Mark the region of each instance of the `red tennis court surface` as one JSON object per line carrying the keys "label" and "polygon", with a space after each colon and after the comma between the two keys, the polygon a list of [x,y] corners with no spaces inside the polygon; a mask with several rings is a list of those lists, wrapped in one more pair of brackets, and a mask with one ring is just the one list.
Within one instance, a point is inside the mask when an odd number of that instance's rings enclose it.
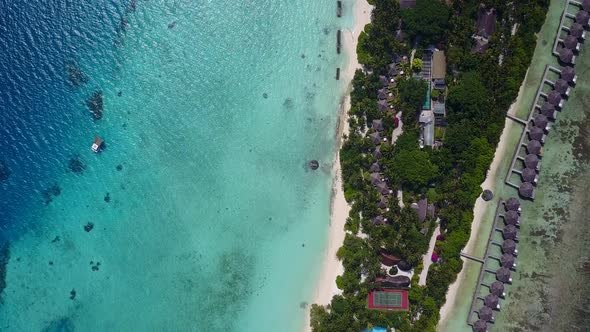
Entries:
{"label": "red tennis court surface", "polygon": [[400,290],[388,289],[384,290],[372,291],[368,296],[368,307],[372,309],[393,310],[408,310],[409,306],[408,299],[408,290]]}

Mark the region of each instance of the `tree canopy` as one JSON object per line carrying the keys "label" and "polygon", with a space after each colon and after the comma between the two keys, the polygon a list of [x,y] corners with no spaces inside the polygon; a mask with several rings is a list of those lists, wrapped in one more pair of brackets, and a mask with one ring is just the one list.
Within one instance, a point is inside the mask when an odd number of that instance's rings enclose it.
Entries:
{"label": "tree canopy", "polygon": [[425,186],[437,176],[438,172],[437,166],[432,163],[427,152],[415,149],[417,150],[406,150],[400,151],[395,157],[392,172],[392,176],[399,180],[402,186],[414,188]]}
{"label": "tree canopy", "polygon": [[449,21],[450,11],[448,7],[443,1],[437,0],[417,0],[415,8],[402,10],[401,14],[406,32],[413,38],[419,38],[423,45],[440,42],[449,27]]}

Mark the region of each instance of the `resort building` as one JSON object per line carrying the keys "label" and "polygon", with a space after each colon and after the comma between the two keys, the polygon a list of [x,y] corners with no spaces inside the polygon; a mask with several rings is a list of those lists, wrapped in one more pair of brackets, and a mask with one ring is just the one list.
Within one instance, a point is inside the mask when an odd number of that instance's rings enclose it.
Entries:
{"label": "resort building", "polygon": [[406,9],[415,8],[416,6],[416,0],[399,0],[399,3],[400,9]]}
{"label": "resort building", "polygon": [[472,50],[473,53],[483,54],[487,49],[489,45],[489,40],[495,31],[496,25],[496,12],[493,8],[489,10],[482,6],[478,13],[478,17],[476,26],[477,32],[473,36],[474,41],[475,39],[475,44]]}

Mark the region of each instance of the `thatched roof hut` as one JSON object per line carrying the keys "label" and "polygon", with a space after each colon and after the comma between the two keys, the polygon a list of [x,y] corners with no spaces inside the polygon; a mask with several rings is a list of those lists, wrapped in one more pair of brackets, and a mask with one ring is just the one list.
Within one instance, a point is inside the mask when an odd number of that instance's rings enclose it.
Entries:
{"label": "thatched roof hut", "polygon": [[411,281],[409,277],[404,275],[401,275],[397,276],[393,276],[379,277],[375,278],[375,282],[379,284],[380,287],[387,288],[398,288],[407,287],[410,285]]}
{"label": "thatched roof hut", "polygon": [[373,163],[370,167],[369,170],[369,171],[373,173],[374,172],[380,172],[381,170],[381,168],[378,162]]}
{"label": "thatched roof hut", "polygon": [[492,309],[500,309],[499,299],[498,296],[497,296],[493,294],[488,294],[484,299],[484,305]]}
{"label": "thatched roof hut", "polygon": [[577,79],[577,76],[574,68],[570,66],[566,66],[561,69],[560,77],[566,81],[571,84],[575,84]]}
{"label": "thatched roof hut", "polygon": [[374,218],[373,217],[372,221],[374,225],[381,225],[385,224],[387,219],[382,216],[378,216]]}
{"label": "thatched roof hut", "polygon": [[476,332],[487,332],[487,325],[486,321],[482,320],[477,320],[473,325],[473,331]]}
{"label": "thatched roof hut", "polygon": [[526,168],[522,170],[521,176],[523,181],[525,182],[529,182],[535,184],[537,183],[537,174],[536,170],[530,168]]}
{"label": "thatched roof hut", "polygon": [[570,92],[570,87],[568,83],[568,82],[561,78],[554,82],[554,90],[558,91],[560,93],[565,96],[568,96]]}
{"label": "thatched roof hut", "polygon": [[378,107],[380,111],[384,112],[388,110],[389,110],[389,104],[387,100],[379,100],[378,103]]}
{"label": "thatched roof hut", "polygon": [[540,155],[541,154],[542,146],[541,142],[537,140],[532,140],[528,142],[526,148],[527,152],[530,154]]}
{"label": "thatched roof hut", "polygon": [[524,163],[527,168],[538,169],[539,161],[539,159],[537,155],[532,154],[528,154],[524,159]]}
{"label": "thatched roof hut", "polygon": [[509,240],[504,240],[504,242],[502,244],[502,249],[503,253],[507,253],[515,255],[518,251],[517,250],[516,242],[513,240],[507,239]]}
{"label": "thatched roof hut", "polygon": [[515,225],[510,224],[506,226],[505,226],[502,231],[503,237],[506,241],[506,239],[516,240],[516,239],[518,235],[518,230]]}
{"label": "thatched roof hut", "polygon": [[520,202],[517,198],[513,197],[512,197],[505,201],[505,210],[508,211],[512,211],[519,212],[520,210]]}
{"label": "thatched roof hut", "polygon": [[381,182],[382,182],[382,177],[380,173],[375,172],[370,174],[370,181],[372,185],[375,185]]}
{"label": "thatched roof hut", "polygon": [[580,42],[579,44],[578,40],[579,39],[571,35],[569,35],[563,39],[563,43],[565,47],[565,48],[569,49],[573,51],[579,51]]}
{"label": "thatched roof hut", "polygon": [[387,99],[388,90],[385,88],[383,88],[378,90],[378,98],[379,100],[383,100]]}
{"label": "thatched roof hut", "polygon": [[502,267],[510,269],[514,269],[516,267],[515,260],[515,256],[511,254],[505,253],[500,258],[500,263]]}
{"label": "thatched roof hut", "polygon": [[487,322],[488,321],[494,321],[493,312],[493,311],[490,307],[486,306],[483,306],[479,309],[478,314],[479,319]]}
{"label": "thatched roof hut", "polygon": [[506,225],[519,225],[520,221],[520,216],[518,212],[514,210],[509,210],[504,214],[504,218]]}
{"label": "thatched roof hut", "polygon": [[562,48],[559,52],[559,58],[563,63],[568,64],[572,64],[575,62],[575,58],[574,54],[572,50],[567,48]]}
{"label": "thatched roof hut", "polygon": [[383,123],[381,119],[374,119],[372,122],[372,128],[375,130],[379,131],[379,132],[384,130]]}
{"label": "thatched roof hut", "polygon": [[380,132],[374,132],[368,136],[370,137],[370,138],[375,145],[379,145],[381,142],[381,137],[379,133]]}
{"label": "thatched roof hut", "polygon": [[589,25],[590,21],[590,14],[585,10],[579,10],[575,17],[576,24],[577,23],[578,23],[583,26],[586,27]]}
{"label": "thatched roof hut", "polygon": [[562,105],[562,97],[560,93],[558,91],[552,90],[547,96],[547,101],[553,105],[557,107],[561,107]]}
{"label": "thatched roof hut", "polygon": [[547,118],[552,120],[556,119],[557,113],[555,106],[545,101],[540,110],[540,113],[546,116],[547,116]]}
{"label": "thatched roof hut", "polygon": [[544,130],[536,126],[529,129],[528,135],[531,140],[537,140],[543,142],[544,142],[545,136],[545,132]]}
{"label": "thatched roof hut", "polygon": [[585,37],[585,31],[584,26],[578,23],[574,23],[570,26],[569,30],[569,34],[579,39],[584,39]]}
{"label": "thatched roof hut", "polygon": [[382,195],[378,203],[378,207],[381,209],[386,209],[388,205],[388,199],[383,196]]}
{"label": "thatched roof hut", "polygon": [[379,159],[383,158],[382,157],[382,153],[380,148],[380,146],[377,146],[373,152],[372,154],[374,158]]}
{"label": "thatched roof hut", "polygon": [[494,281],[490,286],[490,292],[501,298],[502,298],[505,296],[504,287],[504,283],[500,281]]}
{"label": "thatched roof hut", "polygon": [[533,198],[534,192],[534,188],[531,182],[525,182],[521,184],[519,188],[519,193],[522,197],[529,198]]}
{"label": "thatched roof hut", "polygon": [[533,122],[535,126],[539,128],[544,130],[547,129],[549,122],[548,118],[544,115],[542,114],[538,114],[533,118]]}
{"label": "thatched roof hut", "polygon": [[510,283],[512,282],[511,273],[509,269],[505,268],[501,268],[496,271],[496,276],[497,280],[503,283]]}
{"label": "thatched roof hut", "polygon": [[481,196],[484,201],[490,201],[494,196],[492,191],[488,189],[486,189],[482,192]]}
{"label": "thatched roof hut", "polygon": [[581,3],[583,10],[589,12],[590,10],[590,0],[582,0]]}
{"label": "thatched roof hut", "polygon": [[389,85],[389,80],[386,76],[381,75],[379,76],[379,80],[385,88],[386,87]]}
{"label": "thatched roof hut", "polygon": [[387,195],[391,194],[391,191],[385,182],[380,182],[375,185],[379,193],[383,195]]}
{"label": "thatched roof hut", "polygon": [[395,265],[399,263],[401,259],[400,257],[393,255],[389,254],[382,250],[380,253],[381,257],[381,260],[382,264],[390,267]]}

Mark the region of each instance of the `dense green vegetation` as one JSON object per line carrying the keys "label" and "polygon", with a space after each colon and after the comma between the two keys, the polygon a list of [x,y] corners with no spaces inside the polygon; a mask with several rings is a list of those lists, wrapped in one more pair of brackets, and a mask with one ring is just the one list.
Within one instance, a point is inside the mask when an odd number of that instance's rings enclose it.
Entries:
{"label": "dense green vegetation", "polygon": [[[471,0],[455,1],[449,7],[437,0],[418,0],[416,9],[400,11],[397,0],[374,0],[372,23],[360,37],[358,49],[359,59],[366,71],[357,71],[353,81],[350,116],[350,132],[340,153],[346,198],[353,206],[345,227],[355,235],[361,227],[367,238],[361,238],[349,234],[338,253],[346,272],[336,280],[343,294],[334,298],[328,307],[313,305],[311,326],[315,332],[357,332],[372,326],[394,327],[401,331],[434,331],[448,287],[462,267],[459,254],[469,238],[474,203],[481,190],[480,185],[491,162],[503,126],[505,113],[516,96],[532,57],[536,41],[535,34],[542,25],[549,0],[525,0],[509,3],[498,0],[483,0],[484,5],[496,8],[498,15],[496,31],[485,54],[478,55],[471,52],[479,2]],[[383,215],[394,223],[375,227],[370,220],[380,213],[377,207],[379,195],[369,182],[368,168],[375,160],[371,154],[374,144],[365,136],[366,124],[384,115],[377,109],[377,90],[383,87],[377,76],[387,73],[395,55],[407,55],[416,42],[422,45],[435,44],[447,53],[449,91],[447,99],[448,126],[444,136],[444,145],[437,150],[419,149],[416,118],[425,97],[425,82],[408,77],[398,82],[393,103],[396,110],[403,110],[404,131],[394,146],[382,145],[380,162],[392,188],[403,187],[405,206],[425,195],[436,206],[445,240],[437,242],[439,262],[430,267],[426,286],[418,286],[416,278],[421,268],[421,256],[426,252],[433,222],[429,220],[421,224],[412,208],[400,209],[394,199],[389,201],[390,211]],[[379,256],[380,249],[402,257],[416,268],[410,291],[410,310],[406,312],[385,312],[366,309],[367,293],[375,287],[372,282],[377,274],[382,274]],[[405,40],[395,39],[400,17],[404,19]],[[394,125],[389,115],[383,118],[386,131],[389,136]],[[513,37],[510,31],[514,22],[520,25]]]}

